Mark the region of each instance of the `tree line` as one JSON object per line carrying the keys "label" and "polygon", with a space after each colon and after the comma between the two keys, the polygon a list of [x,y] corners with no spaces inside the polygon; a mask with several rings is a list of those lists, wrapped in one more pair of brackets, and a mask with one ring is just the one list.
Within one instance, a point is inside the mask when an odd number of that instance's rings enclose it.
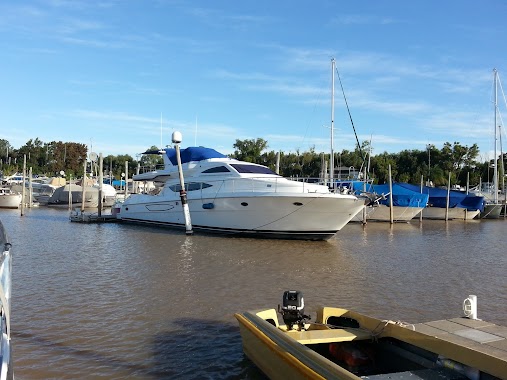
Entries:
{"label": "tree line", "polygon": [[[391,176],[393,181],[419,184],[423,176],[425,183],[428,179],[436,186],[447,186],[450,172],[451,176],[451,185],[467,186],[467,181],[471,186],[476,185],[480,182],[493,182],[494,159],[484,162],[478,161],[479,149],[477,145],[467,146],[462,145],[458,142],[451,143],[447,142],[440,148],[429,143],[426,150],[403,150],[398,153],[383,153],[369,156],[370,146],[369,141],[365,141],[353,151],[345,150],[334,153],[334,160],[335,168],[355,168],[348,177],[367,167],[368,178],[372,178],[379,184],[387,183],[389,179],[389,166],[391,166]],[[286,177],[321,178],[326,162],[330,163],[330,153],[316,152],[313,147],[309,150],[304,152],[297,150],[293,153],[280,152],[279,164],[280,175]],[[260,137],[256,139],[237,140],[233,146],[235,150],[231,157],[268,166],[272,169],[276,167],[277,152],[267,150],[268,142]],[[507,154],[503,154],[498,156],[498,168],[499,178],[504,178],[504,170]],[[342,178],[347,177],[347,170],[342,174]],[[503,181],[499,181],[500,187]]]}
{"label": "tree line", "polygon": [[[46,143],[37,138],[35,140],[31,139],[17,150],[6,139],[0,139],[0,173],[5,176],[22,172],[24,160],[26,156],[26,164],[27,170],[32,167],[32,173],[40,175],[53,176],[59,176],[61,171],[65,171],[65,178],[78,178],[83,176],[85,160],[90,161],[88,149],[85,144],[70,142],[54,141]],[[120,179],[125,171],[125,162],[128,162],[128,171],[129,179],[136,172],[138,164],[147,167],[152,168],[163,163],[162,156],[143,155],[139,161],[128,155],[107,155],[103,159],[104,174]],[[147,150],[159,149],[153,146]],[[91,168],[87,168],[87,173],[91,172]]]}
{"label": "tree line", "polygon": [[[365,141],[353,151],[345,150],[334,153],[335,168],[355,168],[349,173],[356,173],[366,167],[369,176],[380,184],[388,182],[388,169],[390,164],[392,179],[397,182],[420,183],[422,177],[433,182],[435,186],[446,186],[451,172],[451,184],[466,186],[468,177],[469,185],[476,185],[480,182],[493,182],[494,159],[484,162],[478,161],[479,151],[477,144],[465,147],[458,142],[450,143],[446,141],[440,149],[434,145],[428,145],[426,150],[403,150],[398,153],[382,153],[369,156],[370,146],[369,142]],[[75,178],[82,177],[84,169],[84,160],[90,159],[86,144],[71,142],[54,141],[46,143],[37,138],[30,140],[17,150],[6,140],[0,138],[0,172],[7,175],[22,171],[24,157],[26,157],[26,165],[35,174],[51,176],[57,175],[63,170],[67,179],[71,176]],[[268,151],[268,141],[261,138],[238,140],[233,144],[234,152],[230,157],[267,166],[274,170],[277,162],[277,154],[280,155],[279,174],[285,177],[314,178],[321,177],[330,160],[330,152],[317,152],[313,147],[306,151],[284,152]],[[125,170],[125,162],[128,162],[128,174],[130,179],[136,171],[138,165],[152,169],[164,163],[160,155],[142,155],[139,161],[128,155],[108,155],[103,158],[105,174],[120,179]],[[507,158],[507,154],[502,154],[498,159],[499,179],[504,177],[504,165]],[[153,146],[146,150],[158,150]],[[348,177],[346,171],[342,177]]]}

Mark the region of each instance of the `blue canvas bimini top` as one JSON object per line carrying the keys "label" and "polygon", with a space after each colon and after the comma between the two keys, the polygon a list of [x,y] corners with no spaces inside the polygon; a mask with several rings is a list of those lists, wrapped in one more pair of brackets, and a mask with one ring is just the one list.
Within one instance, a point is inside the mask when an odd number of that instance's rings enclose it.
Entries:
{"label": "blue canvas bimini top", "polygon": [[[220,153],[215,150],[210,148],[200,147],[188,147],[188,148],[180,150],[180,155],[182,164],[194,161],[201,161],[206,159],[215,158],[227,158],[227,156]],[[173,148],[164,148],[167,156],[173,165],[177,165],[176,150]]]}

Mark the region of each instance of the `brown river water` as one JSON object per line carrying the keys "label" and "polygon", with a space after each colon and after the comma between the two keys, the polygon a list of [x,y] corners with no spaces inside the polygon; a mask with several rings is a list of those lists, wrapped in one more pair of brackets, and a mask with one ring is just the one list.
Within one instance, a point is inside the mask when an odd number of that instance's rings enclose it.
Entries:
{"label": "brown river water", "polygon": [[354,309],[376,317],[413,323],[462,316],[462,301],[470,294],[478,295],[478,318],[507,326],[507,250],[505,245],[507,226],[506,220],[460,221],[416,221],[391,226],[385,223],[349,224],[332,239],[326,242],[267,240],[201,235],[185,236],[184,232],[155,227],[115,224],[79,224],[69,222],[68,211],[41,208],[28,210],[22,218],[18,210],[0,210],[0,218],[13,244],[12,321],[12,337],[15,375],[17,379],[263,379],[263,375],[243,356],[238,326],[233,316],[234,312],[278,306],[284,290],[294,289],[303,291],[307,311],[314,318],[317,305],[328,305]]}

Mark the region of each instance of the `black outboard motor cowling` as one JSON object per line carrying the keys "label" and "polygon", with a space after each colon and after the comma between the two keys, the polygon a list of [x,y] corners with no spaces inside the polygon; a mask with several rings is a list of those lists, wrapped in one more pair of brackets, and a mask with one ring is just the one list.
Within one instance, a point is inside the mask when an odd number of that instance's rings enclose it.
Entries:
{"label": "black outboard motor cowling", "polygon": [[279,305],[279,311],[282,315],[285,324],[287,325],[288,329],[292,329],[292,326],[297,324],[300,328],[304,328],[304,321],[311,318],[304,314],[304,302],[303,295],[301,291],[292,290],[284,291],[283,297],[282,304],[281,308]]}

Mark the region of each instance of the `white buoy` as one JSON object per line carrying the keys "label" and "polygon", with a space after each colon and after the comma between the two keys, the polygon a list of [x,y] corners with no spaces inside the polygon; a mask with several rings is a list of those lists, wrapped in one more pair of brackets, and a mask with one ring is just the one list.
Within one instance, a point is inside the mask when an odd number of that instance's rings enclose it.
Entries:
{"label": "white buoy", "polygon": [[477,296],[475,295],[469,295],[463,302],[463,309],[465,316],[466,317],[470,319],[478,319],[477,316]]}

